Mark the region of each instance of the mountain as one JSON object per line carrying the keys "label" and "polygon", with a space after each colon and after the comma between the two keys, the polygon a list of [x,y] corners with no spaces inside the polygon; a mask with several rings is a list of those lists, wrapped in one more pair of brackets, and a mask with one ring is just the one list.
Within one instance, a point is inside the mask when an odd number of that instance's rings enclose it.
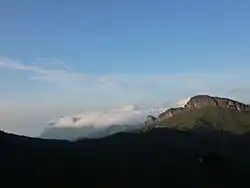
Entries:
{"label": "mountain", "polygon": [[68,141],[31,138],[0,132],[0,169],[4,172],[1,177],[1,182],[6,183],[11,187],[35,185],[43,185],[43,187],[69,187],[75,184],[84,186],[89,184],[94,187],[131,187],[136,184],[142,187],[156,186],[175,187],[248,187],[249,183],[250,165],[249,159],[250,135],[246,134],[241,136],[223,132],[215,131],[208,133],[196,131],[182,131],[166,128],[161,129],[157,129],[144,133],[120,133],[100,139],[85,139],[72,142]]}
{"label": "mountain", "polygon": [[[160,109],[142,110],[139,109],[133,105],[129,105],[121,108],[103,112],[90,112],[73,116],[62,117],[58,120],[50,123],[50,126],[45,129],[41,135],[41,138],[52,139],[76,140],[80,138],[99,138],[111,135],[120,132],[138,132],[140,129],[146,131],[155,128],[164,127],[175,128],[183,130],[192,129],[214,129],[233,132],[234,133],[244,133],[250,131],[250,105],[245,104],[231,99],[204,95],[198,95],[188,99],[185,105],[181,107],[167,109],[162,112]],[[149,112],[153,112],[155,114],[159,114],[157,118],[149,114],[144,127],[143,120]],[[93,124],[96,126],[89,126]]]}
{"label": "mountain", "polygon": [[143,124],[138,124],[136,125],[112,125],[107,127],[101,128],[96,128],[93,126],[72,127],[54,127],[54,126],[46,128],[41,135],[40,138],[49,139],[71,140],[76,140],[82,138],[100,138],[121,132],[137,132],[143,128]]}
{"label": "mountain", "polygon": [[229,109],[242,112],[248,111],[250,110],[250,106],[234,100],[226,98],[215,97],[207,95],[198,95],[196,96],[190,98],[190,99],[184,107],[175,108],[171,108],[165,111],[158,116],[159,120],[162,120],[171,117],[176,114],[180,113],[184,111],[188,111],[191,109],[198,109],[206,107],[219,107],[225,109]]}
{"label": "mountain", "polygon": [[[19,188],[25,182],[26,188],[35,182],[44,187],[68,187],[74,184],[85,186],[90,184],[94,187],[131,187],[136,184],[142,187],[156,186],[175,187],[249,187],[250,161],[250,154],[249,150],[250,144],[250,113],[248,105],[229,99],[202,95],[192,97],[183,108],[171,108],[161,113],[156,117],[149,115],[146,122],[145,132],[141,132],[140,125],[135,129],[129,125],[117,125],[109,126],[99,132],[98,139],[78,139],[73,141],[33,138],[0,132],[0,169],[4,172],[1,178],[2,184],[6,183],[10,186],[18,183]],[[73,131],[65,127],[54,127],[53,134],[60,128],[59,137],[63,134],[92,134],[95,127],[89,126],[87,127],[79,127]],[[68,118],[66,122],[71,122],[72,118]],[[72,121],[79,122],[79,118]],[[48,135],[49,130],[46,129]]]}
{"label": "mountain", "polygon": [[190,98],[185,107],[171,108],[161,113],[157,117],[154,122],[146,121],[146,125],[145,130],[146,130],[158,127],[168,127],[180,129],[195,129],[199,128],[214,129],[233,132],[234,133],[244,133],[250,131],[250,105],[245,104],[231,99],[225,98],[216,97],[205,95],[198,95]]}

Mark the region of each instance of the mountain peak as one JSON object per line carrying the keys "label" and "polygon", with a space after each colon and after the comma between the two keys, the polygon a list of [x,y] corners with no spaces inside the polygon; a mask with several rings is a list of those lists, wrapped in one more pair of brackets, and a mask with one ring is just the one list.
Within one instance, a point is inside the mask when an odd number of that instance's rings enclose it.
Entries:
{"label": "mountain peak", "polygon": [[145,130],[149,130],[157,126],[160,127],[176,127],[180,126],[185,128],[205,126],[219,128],[227,130],[231,130],[240,132],[250,129],[250,105],[239,102],[231,99],[206,95],[197,95],[190,98],[184,107],[171,108],[159,114],[158,118],[153,121],[149,118],[145,123]]}
{"label": "mountain peak", "polygon": [[172,117],[172,116],[183,112],[192,109],[197,109],[202,108],[208,106],[216,107],[220,107],[225,109],[229,109],[239,111],[241,112],[250,110],[250,105],[245,104],[231,99],[219,97],[216,97],[208,95],[197,95],[192,97],[191,97],[183,107],[171,108],[166,110],[160,114],[159,113],[158,119],[161,120]]}
{"label": "mountain peak", "polygon": [[230,109],[240,111],[246,111],[250,109],[250,105],[245,104],[232,99],[217,97],[206,95],[197,95],[190,98],[190,99],[184,107],[184,108],[189,109],[201,108],[205,106],[216,106],[218,107]]}

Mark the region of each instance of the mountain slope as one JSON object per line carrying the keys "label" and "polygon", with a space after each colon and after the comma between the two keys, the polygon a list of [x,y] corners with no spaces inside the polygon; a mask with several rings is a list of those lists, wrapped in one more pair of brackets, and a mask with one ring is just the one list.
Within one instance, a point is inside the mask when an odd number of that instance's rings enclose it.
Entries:
{"label": "mountain slope", "polygon": [[9,184],[17,182],[19,187],[21,182],[37,181],[47,187],[63,187],[67,184],[71,186],[75,184],[85,185],[89,183],[95,187],[105,186],[106,187],[130,187],[138,182],[142,188],[151,184],[168,187],[228,187],[229,185],[235,187],[245,183],[249,183],[250,164],[249,160],[250,154],[249,149],[250,143],[250,139],[249,135],[245,135],[239,136],[228,133],[216,132],[206,134],[202,132],[190,131],[180,131],[165,128],[155,130],[145,133],[121,133],[99,139],[87,139],[75,142],[37,139],[8,134],[0,132],[0,169],[4,172],[2,176],[2,183],[6,180]]}
{"label": "mountain slope", "polygon": [[191,109],[198,109],[206,107],[219,107],[224,109],[228,109],[241,112],[249,111],[250,109],[250,105],[245,104],[241,102],[236,101],[231,99],[219,97],[215,97],[207,95],[198,95],[190,98],[190,99],[184,107],[172,108],[169,109],[159,114],[158,119],[161,120],[171,117],[175,115]]}
{"label": "mountain slope", "polygon": [[154,122],[150,121],[146,122],[149,123],[146,125],[144,130],[160,127],[165,127],[181,129],[197,129],[206,128],[206,130],[211,129],[221,130],[236,133],[245,133],[250,131],[250,116],[249,105],[247,105],[231,99],[216,97],[214,97],[203,95],[192,97],[183,108],[171,108],[161,113],[158,117]]}
{"label": "mountain slope", "polygon": [[205,107],[197,109],[192,109],[188,111],[185,111],[174,116],[161,121],[157,124],[160,126],[173,127],[175,127],[179,129],[192,129],[204,127],[220,130],[233,132],[236,133],[244,133],[250,131],[250,112],[241,112],[223,108],[219,107],[213,107],[209,106],[211,107]]}

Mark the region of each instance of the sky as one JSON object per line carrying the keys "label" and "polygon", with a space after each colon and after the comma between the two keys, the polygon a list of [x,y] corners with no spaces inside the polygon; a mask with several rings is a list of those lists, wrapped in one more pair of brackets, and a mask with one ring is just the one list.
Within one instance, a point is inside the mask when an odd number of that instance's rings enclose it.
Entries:
{"label": "sky", "polygon": [[0,128],[7,131],[30,136],[38,136],[50,120],[65,115],[80,113],[84,111],[110,110],[127,105],[137,105],[144,109],[155,107],[171,107],[175,102],[200,93],[228,97],[245,102],[250,102],[249,96],[250,88],[249,84],[250,56],[250,2],[246,0],[154,0],[128,0],[124,1],[110,0],[75,0],[67,1],[45,0],[41,1],[21,0],[0,0],[0,124]]}

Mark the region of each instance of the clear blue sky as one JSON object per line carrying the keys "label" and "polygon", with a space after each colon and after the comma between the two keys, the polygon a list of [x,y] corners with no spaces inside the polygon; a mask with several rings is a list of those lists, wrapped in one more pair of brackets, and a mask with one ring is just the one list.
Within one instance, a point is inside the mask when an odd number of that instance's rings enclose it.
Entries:
{"label": "clear blue sky", "polygon": [[132,103],[148,106],[182,98],[201,92],[230,96],[243,100],[248,100],[249,85],[250,55],[250,2],[246,0],[146,0],[77,0],[67,1],[45,0],[41,1],[23,0],[0,0],[0,21],[1,25],[0,34],[0,100],[1,104],[0,115],[15,113],[11,110],[21,111],[19,109],[36,111],[51,114],[47,109],[77,109],[86,108],[91,109],[115,106]]}

